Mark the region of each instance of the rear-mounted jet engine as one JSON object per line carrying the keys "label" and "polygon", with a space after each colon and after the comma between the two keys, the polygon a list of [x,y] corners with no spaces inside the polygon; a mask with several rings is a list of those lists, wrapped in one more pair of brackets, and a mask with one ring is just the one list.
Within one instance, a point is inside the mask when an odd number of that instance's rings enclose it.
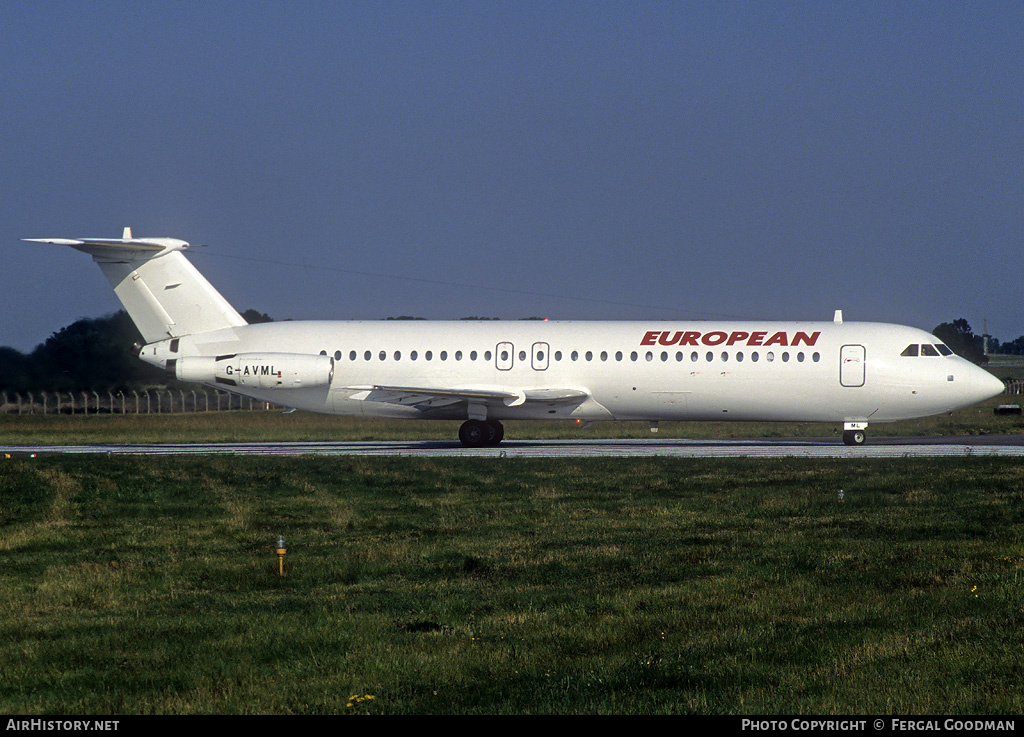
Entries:
{"label": "rear-mounted jet engine", "polygon": [[217,356],[203,356],[172,359],[167,362],[167,373],[180,381],[269,389],[292,389],[328,386],[332,382],[334,367],[333,357],[322,355],[279,353],[261,353],[257,354],[236,354]]}

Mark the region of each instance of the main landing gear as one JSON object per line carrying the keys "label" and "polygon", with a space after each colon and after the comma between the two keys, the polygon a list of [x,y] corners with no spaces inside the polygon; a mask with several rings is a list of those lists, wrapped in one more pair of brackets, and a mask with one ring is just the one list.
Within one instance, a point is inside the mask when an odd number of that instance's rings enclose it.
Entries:
{"label": "main landing gear", "polygon": [[459,438],[463,445],[470,447],[483,447],[496,446],[502,441],[504,434],[503,424],[495,420],[474,420],[470,419],[462,424],[459,431]]}

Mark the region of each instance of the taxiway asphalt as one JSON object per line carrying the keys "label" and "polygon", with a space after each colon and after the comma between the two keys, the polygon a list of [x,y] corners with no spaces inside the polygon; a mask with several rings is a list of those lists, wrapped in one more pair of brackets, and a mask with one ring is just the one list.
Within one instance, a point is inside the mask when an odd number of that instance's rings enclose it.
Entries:
{"label": "taxiway asphalt", "polygon": [[982,436],[907,437],[870,438],[864,446],[851,447],[834,438],[731,439],[725,440],[665,439],[660,438],[636,439],[508,440],[495,448],[467,448],[456,442],[428,441],[284,442],[238,443],[53,445],[25,446],[0,446],[0,452],[7,456],[102,454],[109,455],[272,455],[295,456],[307,455],[332,456],[577,458],[592,457],[677,457],[700,458],[749,457],[810,458],[887,458],[1024,456],[1024,435],[990,435]]}

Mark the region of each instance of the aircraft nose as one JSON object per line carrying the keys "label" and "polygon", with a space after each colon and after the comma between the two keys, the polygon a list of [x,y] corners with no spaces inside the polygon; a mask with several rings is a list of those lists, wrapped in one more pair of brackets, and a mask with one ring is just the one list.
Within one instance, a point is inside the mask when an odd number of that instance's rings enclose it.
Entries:
{"label": "aircraft nose", "polygon": [[971,392],[973,396],[972,401],[977,402],[984,401],[1005,392],[1005,385],[1003,381],[986,370],[979,367],[973,367],[969,375],[969,383]]}

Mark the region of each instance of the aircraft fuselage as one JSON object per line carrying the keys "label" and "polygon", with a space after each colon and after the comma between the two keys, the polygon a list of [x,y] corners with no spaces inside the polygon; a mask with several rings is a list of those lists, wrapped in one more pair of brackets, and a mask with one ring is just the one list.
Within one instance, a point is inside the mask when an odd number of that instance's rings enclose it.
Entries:
{"label": "aircraft fuselage", "polygon": [[310,411],[381,417],[466,419],[465,403],[433,404],[374,401],[365,392],[376,386],[505,391],[512,394],[555,387],[583,392],[587,398],[577,402],[489,402],[485,414],[492,419],[671,420],[727,420],[884,422],[949,412],[997,394],[1002,384],[984,370],[955,355],[901,355],[909,345],[940,345],[938,338],[916,328],[878,323],[672,322],[418,321],[263,323],[179,338],[172,352],[170,339],[145,346],[140,357],[161,367],[179,356],[271,355],[298,356],[322,355],[334,360],[332,381],[315,387],[275,388],[219,384],[241,394]]}

